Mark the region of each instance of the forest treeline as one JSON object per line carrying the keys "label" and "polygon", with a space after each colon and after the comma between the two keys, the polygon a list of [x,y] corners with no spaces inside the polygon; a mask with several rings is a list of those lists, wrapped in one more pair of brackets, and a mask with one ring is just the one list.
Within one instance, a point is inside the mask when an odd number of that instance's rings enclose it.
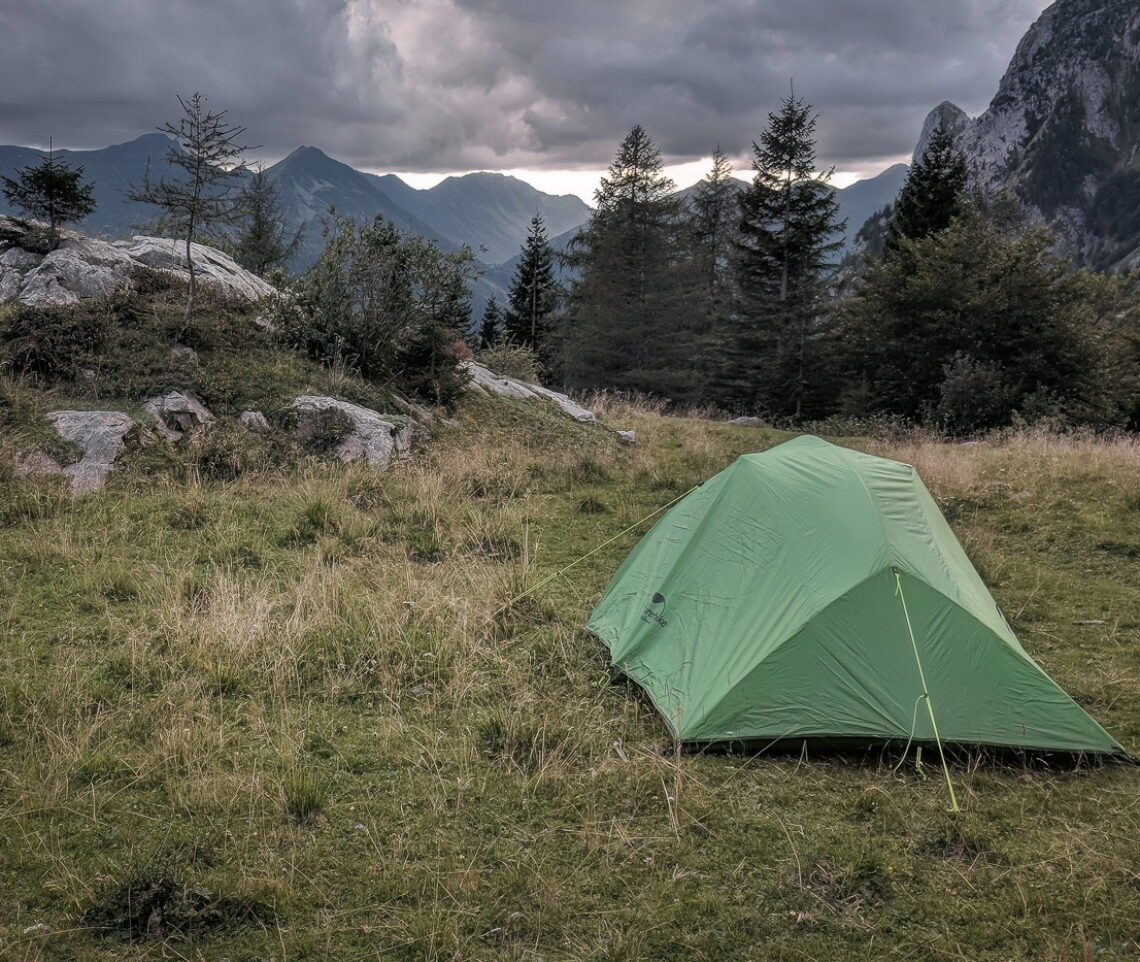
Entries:
{"label": "forest treeline", "polygon": [[[835,192],[815,161],[815,113],[802,99],[787,97],[753,146],[752,182],[743,190],[718,148],[712,169],[685,201],[664,173],[661,152],[640,125],[629,131],[596,194],[596,212],[570,246],[571,282],[555,296],[544,293],[533,301],[552,305],[523,330],[503,324],[508,336],[536,351],[547,379],[571,391],[611,388],[656,395],[678,406],[704,405],[792,424],[834,416],[898,418],[960,435],[1019,422],[1136,427],[1140,416],[1136,276],[1107,276],[1072,268],[1047,229],[1025,224],[1012,197],[985,198],[969,193],[964,160],[947,131],[936,129],[893,204],[877,218],[885,227],[863,252],[838,263],[840,230]],[[533,235],[524,249],[523,263],[539,260]]]}
{"label": "forest treeline", "polygon": [[[595,211],[565,252],[554,252],[539,214],[533,218],[504,305],[492,297],[481,319],[472,319],[469,289],[476,261],[469,248],[446,252],[381,220],[360,224],[329,211],[321,259],[300,278],[286,278],[281,269],[299,238],[288,233],[273,183],[259,171],[239,185],[240,129],[198,95],[179,100],[183,116],[161,129],[173,139],[169,160],[186,178],[140,185],[131,195],[160,209],[152,229],[186,240],[208,240],[291,291],[278,305],[277,331],[284,344],[319,360],[443,404],[457,397],[465,376],[461,364],[475,349],[488,363],[574,393],[608,389],[649,395],[679,409],[697,406],[793,424],[833,417],[889,417],[963,435],[1019,422],[1137,428],[1140,424],[1140,285],[1136,277],[1073,269],[1046,228],[1025,223],[1011,195],[987,198],[969,192],[965,162],[947,131],[935,130],[893,204],[879,214],[862,252],[839,262],[842,228],[830,173],[816,166],[814,107],[794,95],[785,98],[753,145],[750,183],[743,187],[718,146],[708,176],[684,196],[665,174],[661,151],[640,124],[629,131],[595,194]],[[91,207],[90,186],[51,155],[3,185],[9,200],[50,221],[49,247],[58,242],[58,225],[76,220]]]}

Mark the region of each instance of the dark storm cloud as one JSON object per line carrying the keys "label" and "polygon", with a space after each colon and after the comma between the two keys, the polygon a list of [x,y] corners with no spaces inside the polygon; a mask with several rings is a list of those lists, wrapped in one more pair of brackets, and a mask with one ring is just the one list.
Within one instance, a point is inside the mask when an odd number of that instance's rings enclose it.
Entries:
{"label": "dark storm cloud", "polygon": [[654,0],[257,0],[175,0],[162,4],[137,0],[2,0],[0,142],[95,147],[131,138],[177,116],[176,95],[201,91],[214,109],[227,109],[265,159],[274,160],[301,144],[312,144],[355,166],[411,170],[538,167],[605,167],[629,126],[642,123],[674,163],[708,155],[717,143],[742,158],[794,80],[796,93],[816,105],[819,160],[843,168],[869,166],[910,152],[926,111],[947,98],[974,114],[984,108],[1021,35],[1044,6],[1044,0],[818,0],[814,2]]}

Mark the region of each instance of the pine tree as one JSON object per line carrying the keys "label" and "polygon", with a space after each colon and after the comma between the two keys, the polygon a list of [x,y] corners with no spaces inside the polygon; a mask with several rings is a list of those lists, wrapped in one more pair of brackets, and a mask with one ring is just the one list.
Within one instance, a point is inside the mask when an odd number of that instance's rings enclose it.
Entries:
{"label": "pine tree", "polygon": [[49,251],[58,248],[60,237],[59,230],[62,225],[79,221],[95,210],[96,203],[93,197],[94,184],[82,184],[83,165],[73,169],[65,162],[55,160],[53,150],[49,147],[49,152],[38,165],[24,167],[15,178],[3,177],[3,192],[8,202],[34,218],[45,218],[48,224],[47,246]]}
{"label": "pine tree", "polygon": [[485,307],[480,324],[478,345],[480,350],[486,349],[498,342],[502,334],[503,313],[497,302],[495,295],[491,295]]}
{"label": "pine tree", "polygon": [[886,247],[890,251],[898,251],[900,238],[920,239],[947,228],[955,217],[962,213],[967,179],[967,171],[964,157],[956,148],[953,135],[941,123],[932,134],[918,162],[912,166],[895,202]]}
{"label": "pine tree", "polygon": [[531,222],[528,235],[522,249],[522,257],[515,270],[508,296],[508,305],[503,322],[504,331],[518,344],[527,346],[542,354],[550,319],[558,304],[558,287],[554,274],[554,255],[547,238],[545,226],[541,215],[536,213]]}
{"label": "pine tree", "polygon": [[226,120],[227,111],[213,112],[206,109],[204,97],[196,92],[188,99],[178,98],[184,115],[177,123],[169,122],[157,129],[174,139],[167,153],[167,161],[184,172],[186,179],[174,180],[164,177],[154,184],[146,174],[141,188],[131,187],[126,194],[130,200],[151,204],[162,208],[165,217],[176,225],[185,242],[189,281],[186,315],[192,310],[197,287],[191,246],[197,233],[215,223],[231,223],[239,211],[238,200],[231,189],[242,170],[237,162],[246,148],[236,142],[246,128],[231,125]]}
{"label": "pine tree", "polygon": [[810,371],[817,358],[810,349],[819,332],[819,317],[830,260],[842,244],[835,236],[842,230],[834,188],[827,183],[831,170],[817,176],[814,139],[816,122],[811,105],[792,95],[784,99],[779,113],[770,113],[767,127],[753,147],[753,183],[740,196],[740,225],[734,260],[741,299],[735,330],[722,360],[721,399],[732,406],[765,409],[774,414],[803,415]]}
{"label": "pine tree", "polygon": [[568,263],[579,272],[571,291],[567,321],[559,331],[562,378],[569,388],[613,387],[657,394],[678,402],[692,400],[700,386],[692,361],[691,329],[694,323],[689,296],[690,261],[681,204],[674,191],[674,183],[664,173],[660,150],[639,124],[629,132],[595,194],[596,208],[588,225],[571,243]]}

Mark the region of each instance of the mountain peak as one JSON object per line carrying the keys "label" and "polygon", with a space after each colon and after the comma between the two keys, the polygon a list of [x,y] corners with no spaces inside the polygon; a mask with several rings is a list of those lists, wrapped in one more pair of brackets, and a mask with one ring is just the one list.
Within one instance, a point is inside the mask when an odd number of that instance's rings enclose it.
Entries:
{"label": "mountain peak", "polygon": [[964,110],[948,100],[942,102],[929,113],[924,121],[922,129],[912,157],[912,165],[917,164],[921,159],[935,131],[942,127],[956,138],[969,127],[971,120]]}

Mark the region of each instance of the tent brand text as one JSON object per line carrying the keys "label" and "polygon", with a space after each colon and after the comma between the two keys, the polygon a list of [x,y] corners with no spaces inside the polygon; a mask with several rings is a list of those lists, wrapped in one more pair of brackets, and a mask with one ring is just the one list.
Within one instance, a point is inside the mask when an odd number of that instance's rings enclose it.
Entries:
{"label": "tent brand text", "polygon": [[657,623],[663,628],[668,626],[668,620],[659,613],[655,611],[650,607],[646,607],[642,613],[641,620],[647,622],[652,621]]}

